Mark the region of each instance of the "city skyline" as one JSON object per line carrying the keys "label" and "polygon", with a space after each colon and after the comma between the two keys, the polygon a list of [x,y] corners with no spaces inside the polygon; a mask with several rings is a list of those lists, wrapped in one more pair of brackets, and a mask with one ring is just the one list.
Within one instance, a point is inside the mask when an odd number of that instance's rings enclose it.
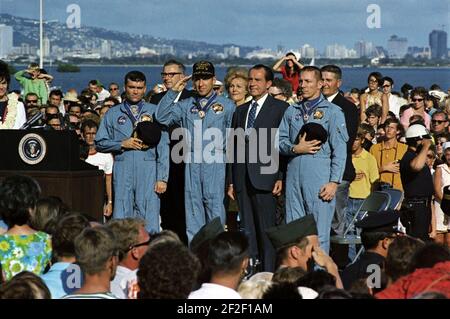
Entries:
{"label": "city skyline", "polygon": [[[386,0],[378,1],[363,1],[326,0],[319,3],[310,0],[302,1],[289,0],[282,3],[252,0],[243,1],[231,0],[226,2],[202,0],[182,0],[169,2],[157,0],[148,1],[136,0],[118,0],[90,2],[86,0],[44,0],[44,19],[49,20],[57,20],[65,22],[70,13],[66,12],[68,6],[75,3],[80,9],[81,26],[95,26],[137,34],[145,34],[168,39],[184,39],[219,44],[232,43],[238,45],[258,46],[275,49],[280,45],[286,49],[297,49],[307,43],[324,53],[327,45],[338,43],[352,49],[357,41],[363,40],[385,48],[392,35],[408,39],[408,46],[428,47],[428,35],[433,30],[441,30],[443,23],[448,22],[449,6],[445,0],[438,0],[427,3],[418,0],[390,2]],[[0,12],[35,19],[39,18],[39,0],[0,0]],[[379,6],[381,27],[369,29],[366,21],[375,13],[367,8],[372,4]],[[449,26],[445,25],[444,30],[448,33]],[[221,13],[217,16],[211,13],[216,11]],[[314,20],[310,12],[316,12]],[[109,14],[103,14],[106,8]],[[148,21],[156,21],[149,25]]]}

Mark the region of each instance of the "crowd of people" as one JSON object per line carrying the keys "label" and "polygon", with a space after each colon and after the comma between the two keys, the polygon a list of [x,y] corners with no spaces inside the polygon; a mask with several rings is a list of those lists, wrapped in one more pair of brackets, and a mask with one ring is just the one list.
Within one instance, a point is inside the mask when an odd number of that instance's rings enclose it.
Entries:
{"label": "crowd of people", "polygon": [[[70,130],[80,138],[80,159],[104,171],[105,183],[104,220],[99,221],[81,212],[74,211],[57,197],[40,197],[40,185],[28,176],[10,176],[0,181],[0,298],[127,299],[157,298],[222,299],[255,298],[259,299],[450,298],[450,97],[435,83],[428,89],[405,84],[396,93],[393,79],[378,72],[369,73],[367,87],[341,91],[345,75],[337,65],[318,67],[302,65],[294,53],[288,53],[271,67],[261,64],[249,68],[231,67],[223,79],[217,79],[214,65],[208,61],[195,62],[191,76],[180,61],[170,60],[162,66],[161,79],[151,90],[145,74],[139,71],[131,71],[124,76],[123,90],[118,83],[110,83],[107,90],[99,80],[91,80],[81,92],[71,88],[49,90],[53,77],[33,63],[13,76],[23,88],[20,92],[9,91],[11,77],[7,64],[0,60],[0,129]],[[404,196],[401,206],[381,211],[361,211],[362,204],[375,192],[396,189]],[[342,257],[330,238],[349,235],[349,230],[360,238],[361,244],[350,245]]]}

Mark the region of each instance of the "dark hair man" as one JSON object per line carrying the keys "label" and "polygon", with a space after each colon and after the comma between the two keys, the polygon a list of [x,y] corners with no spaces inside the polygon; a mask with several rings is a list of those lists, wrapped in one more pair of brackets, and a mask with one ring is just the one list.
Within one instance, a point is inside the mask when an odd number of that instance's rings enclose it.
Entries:
{"label": "dark hair man", "polygon": [[[232,199],[237,198],[240,209],[241,226],[249,239],[250,247],[250,255],[253,265],[257,264],[259,259],[263,271],[273,271],[275,262],[275,252],[264,230],[276,225],[277,197],[282,193],[284,176],[283,167],[278,161],[278,153],[275,147],[275,132],[278,128],[284,113],[289,106],[286,102],[276,99],[269,94],[269,90],[273,83],[274,77],[272,69],[264,65],[260,64],[254,66],[249,70],[248,81],[248,90],[252,100],[236,109],[233,118],[232,128],[236,130],[240,129],[246,132],[245,143],[240,142],[236,137],[234,141],[234,157],[232,162],[229,166],[227,182],[228,188],[228,196]],[[263,171],[269,165],[262,161],[260,154],[267,154],[270,158],[270,165],[274,168],[267,172]],[[256,161],[252,161],[252,156],[247,154],[259,154]],[[242,154],[246,154],[244,163],[238,159]],[[257,140],[259,145],[254,146],[253,140]],[[284,159],[280,158],[281,163],[284,163]]]}
{"label": "dark hair man", "polygon": [[343,235],[345,228],[345,209],[347,206],[347,201],[349,190],[349,186],[356,176],[352,161],[352,148],[353,142],[356,137],[359,121],[357,107],[342,95],[339,90],[342,84],[342,71],[337,65],[327,65],[321,68],[321,73],[323,84],[322,93],[328,101],[340,107],[344,114],[347,130],[349,138],[347,142],[347,156],[343,178],[336,191],[336,206],[332,226],[333,230],[339,235]]}
{"label": "dark hair man", "polygon": [[[97,151],[104,153],[112,153],[116,159],[113,169],[113,183],[115,192],[113,210],[113,218],[142,217],[146,222],[147,231],[151,233],[160,232],[159,217],[159,194],[165,193],[168,176],[169,141],[167,132],[162,132],[158,124],[154,122],[156,106],[143,101],[146,89],[146,77],[141,71],[132,71],[127,73],[124,80],[126,99],[123,103],[112,108],[104,115],[94,141]],[[139,131],[139,136],[137,127],[144,127],[145,129]]]}

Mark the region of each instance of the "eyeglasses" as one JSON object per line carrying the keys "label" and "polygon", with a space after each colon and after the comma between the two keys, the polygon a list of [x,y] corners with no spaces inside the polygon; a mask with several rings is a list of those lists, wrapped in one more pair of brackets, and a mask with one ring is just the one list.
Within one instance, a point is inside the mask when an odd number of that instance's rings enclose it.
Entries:
{"label": "eyeglasses", "polygon": [[134,248],[140,247],[141,246],[145,246],[149,245],[149,244],[151,240],[151,238],[150,238],[146,241],[141,243],[135,244],[130,246],[127,251],[129,251],[133,249]]}
{"label": "eyeglasses", "polygon": [[172,78],[176,75],[183,74],[180,72],[168,72],[170,73],[161,72],[161,76],[162,78],[167,77]]}
{"label": "eyeglasses", "polygon": [[439,125],[448,121],[443,120],[432,120],[431,123],[434,124],[438,124]]}
{"label": "eyeglasses", "polygon": [[370,80],[367,82],[372,83],[378,83],[378,80]]}
{"label": "eyeglasses", "polygon": [[36,103],[39,101],[37,100],[26,100],[26,103]]}
{"label": "eyeglasses", "polygon": [[421,98],[413,98],[412,101],[415,102],[421,102],[425,99]]}
{"label": "eyeglasses", "polygon": [[114,87],[113,88],[109,88],[110,91],[116,91],[119,89]]}

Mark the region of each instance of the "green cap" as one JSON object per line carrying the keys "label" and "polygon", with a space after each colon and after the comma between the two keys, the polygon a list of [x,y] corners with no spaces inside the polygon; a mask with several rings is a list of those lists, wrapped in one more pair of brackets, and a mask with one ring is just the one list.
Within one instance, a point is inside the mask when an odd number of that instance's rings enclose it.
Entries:
{"label": "green cap", "polygon": [[293,245],[297,243],[303,238],[307,236],[314,235],[318,234],[316,223],[313,215],[307,215],[301,218],[284,225],[276,226],[265,230],[266,233],[273,245],[276,250]]}
{"label": "green cap", "polygon": [[191,241],[190,246],[191,251],[195,252],[203,243],[209,240],[213,239],[219,234],[223,232],[224,232],[224,228],[219,217],[216,217],[208,223],[203,226],[193,237]]}

